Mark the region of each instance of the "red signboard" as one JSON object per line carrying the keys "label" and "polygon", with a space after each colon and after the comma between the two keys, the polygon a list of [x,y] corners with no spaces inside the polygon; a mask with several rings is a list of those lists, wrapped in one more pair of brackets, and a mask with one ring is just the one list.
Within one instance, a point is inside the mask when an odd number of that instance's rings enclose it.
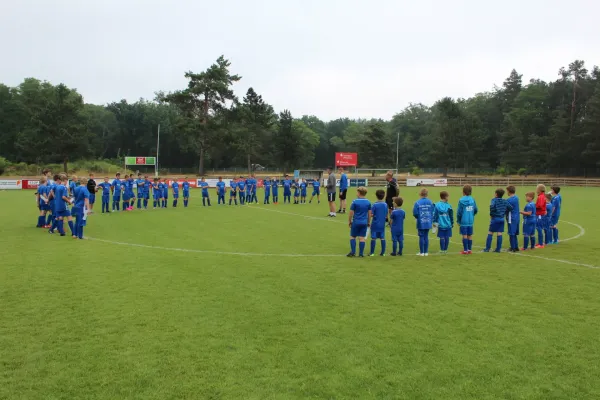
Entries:
{"label": "red signboard", "polygon": [[335,153],[335,165],[344,167],[345,166],[357,166],[357,153],[347,153],[337,152],[339,153]]}
{"label": "red signboard", "polygon": [[145,165],[146,163],[146,157],[136,157],[136,165]]}
{"label": "red signboard", "polygon": [[25,189],[37,189],[39,185],[39,180],[23,180],[22,183],[22,188]]}

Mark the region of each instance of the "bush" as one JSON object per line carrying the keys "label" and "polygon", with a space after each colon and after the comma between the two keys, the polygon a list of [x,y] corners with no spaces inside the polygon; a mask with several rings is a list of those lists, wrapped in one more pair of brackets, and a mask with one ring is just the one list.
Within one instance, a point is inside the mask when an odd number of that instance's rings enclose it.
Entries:
{"label": "bush", "polygon": [[517,173],[518,173],[519,176],[526,176],[527,174],[527,169],[525,168],[520,168]]}
{"label": "bush", "polygon": [[1,175],[5,172],[6,168],[10,166],[11,164],[8,160],[3,157],[0,157],[0,175]]}
{"label": "bush", "polygon": [[507,167],[499,167],[496,172],[498,174],[502,176],[506,176],[510,175],[510,169]]}
{"label": "bush", "polygon": [[412,174],[410,175],[419,176],[424,172],[417,166],[414,166],[414,168],[413,166],[410,172]]}

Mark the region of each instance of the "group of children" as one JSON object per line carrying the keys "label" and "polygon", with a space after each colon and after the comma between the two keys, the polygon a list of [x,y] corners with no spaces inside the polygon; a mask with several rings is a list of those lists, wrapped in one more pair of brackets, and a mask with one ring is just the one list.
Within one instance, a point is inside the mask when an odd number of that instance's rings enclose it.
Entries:
{"label": "group of children", "polygon": [[[505,189],[498,188],[490,204],[490,223],[484,252],[490,252],[494,233],[497,237],[495,252],[502,251],[503,235],[507,222],[510,245],[508,252],[524,251],[559,243],[558,225],[562,204],[559,186],[553,186],[547,195],[545,185],[539,184],[534,192],[525,193],[526,204],[522,212],[514,186],[507,186],[508,199],[504,199]],[[385,233],[386,225],[390,226],[393,245],[391,256],[402,256],[405,213],[401,208],[404,200],[400,197],[393,198],[393,209],[389,210],[384,200],[385,193],[382,189],[376,191],[377,202],[373,204],[366,198],[367,188],[359,187],[357,193],[357,198],[352,202],[349,215],[350,237],[350,252],[347,257],[356,257],[357,238],[359,242],[359,257],[363,257],[369,230],[371,235],[370,256],[375,256],[376,240],[381,240],[381,249],[380,256],[385,256],[386,246]],[[454,211],[448,202],[449,194],[445,191],[440,191],[440,201],[434,204],[428,197],[428,189],[423,188],[420,193],[420,199],[415,202],[413,210],[419,241],[419,252],[416,256],[429,256],[429,232],[437,233],[442,255],[447,253],[454,224]],[[472,187],[466,184],[463,188],[463,197],[459,200],[456,215],[456,221],[460,228],[463,247],[461,254],[466,255],[472,254],[474,221],[478,211],[477,205],[472,196]],[[523,247],[519,249],[518,236],[520,232],[520,218],[523,214]]]}

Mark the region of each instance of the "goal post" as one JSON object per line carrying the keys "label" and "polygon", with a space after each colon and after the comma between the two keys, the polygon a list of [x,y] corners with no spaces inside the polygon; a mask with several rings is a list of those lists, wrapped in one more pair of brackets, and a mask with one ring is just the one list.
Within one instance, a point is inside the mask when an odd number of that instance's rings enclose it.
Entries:
{"label": "goal post", "polygon": [[357,177],[369,177],[373,178],[377,177],[384,176],[390,171],[394,173],[396,176],[397,172],[396,168],[389,168],[385,169],[377,168],[359,168],[361,169],[356,169],[356,173]]}

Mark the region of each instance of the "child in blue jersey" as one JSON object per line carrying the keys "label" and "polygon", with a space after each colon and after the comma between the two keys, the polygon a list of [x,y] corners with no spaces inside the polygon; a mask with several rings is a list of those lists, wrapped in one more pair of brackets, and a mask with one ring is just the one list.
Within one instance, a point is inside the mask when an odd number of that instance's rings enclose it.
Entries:
{"label": "child in blue jersey", "polygon": [[562,204],[562,198],[560,194],[560,190],[561,190],[559,186],[552,186],[551,189],[552,200],[553,210],[552,215],[550,220],[551,238],[551,244],[559,244],[559,237],[558,224],[560,216]]}
{"label": "child in blue jersey", "polygon": [[346,213],[346,201],[348,185],[348,179],[347,175],[342,167],[339,167],[338,170],[340,174],[339,192],[340,206],[338,213]]}
{"label": "child in blue jersey", "polygon": [[300,204],[300,184],[299,179],[296,179],[293,184],[294,192],[294,204]]}
{"label": "child in blue jersey", "polygon": [[145,190],[146,180],[142,178],[142,174],[138,172],[137,180],[136,178],[135,182],[137,189],[137,207],[138,209],[142,209],[142,203],[145,197]]}
{"label": "child in blue jersey", "polygon": [[534,192],[527,192],[526,195],[526,204],[523,211],[519,212],[523,217],[523,225],[524,247],[520,250],[524,251],[528,250],[530,243],[532,251],[535,247],[536,243],[535,235],[536,229],[536,206],[534,202],[535,194]]}
{"label": "child in blue jersey", "polygon": [[512,208],[507,218],[508,226],[508,230],[510,245],[509,252],[518,252],[519,250],[518,238],[520,225],[520,210],[519,199],[516,195],[516,188],[511,185],[506,188],[506,190],[509,196],[507,200]]}
{"label": "child in blue jersey", "polygon": [[73,197],[75,189],[78,183],[78,177],[74,175],[71,178],[69,181],[69,196]]}
{"label": "child in blue jersey", "polygon": [[263,204],[270,204],[270,203],[271,181],[269,177],[267,177],[263,180],[264,192],[264,199]]}
{"label": "child in blue jersey", "polygon": [[252,190],[251,201],[256,202],[254,203],[258,204],[258,201],[256,193],[257,193],[258,184],[258,180],[257,180],[255,175],[253,173],[252,175],[252,185],[253,183]]}
{"label": "child in blue jersey", "polygon": [[143,208],[146,210],[148,206],[150,195],[150,193],[152,189],[152,182],[146,174],[144,177],[144,181],[143,202]]}
{"label": "child in blue jersey", "polygon": [[[54,209],[56,213],[56,226],[61,236],[65,236],[64,225],[64,217],[71,215],[66,205],[71,202],[68,197],[68,188],[64,185],[68,182],[63,182],[63,176],[58,176],[54,178],[55,186],[53,191],[54,201]],[[49,233],[54,233],[54,225],[49,231]]]}
{"label": "child in blue jersey", "polygon": [[162,190],[160,183],[158,178],[154,178],[153,185],[152,183],[153,197],[153,208],[156,209],[160,205],[159,201],[160,202]]}
{"label": "child in blue jersey", "polygon": [[231,207],[232,203],[232,199],[234,202],[236,206],[237,204],[237,183],[234,179],[230,180],[230,193],[229,204]]}
{"label": "child in blue jersey", "polygon": [[510,214],[512,207],[506,200],[502,198],[505,193],[504,189],[498,188],[495,192],[495,198],[492,199],[490,205],[490,223],[486,242],[486,246],[482,252],[490,252],[493,239],[493,234],[496,233],[497,237],[496,249],[493,251],[498,253],[501,252],[503,238],[503,234],[505,226],[505,220]]}
{"label": "child in blue jersey", "polygon": [[110,212],[109,207],[110,198],[111,184],[108,177],[105,177],[103,182],[98,185],[98,188],[102,190],[102,213],[108,213]]}
{"label": "child in blue jersey", "polygon": [[129,175],[126,174],[123,181],[121,185],[122,187],[122,202],[123,200],[122,208],[123,206],[122,211],[128,211],[129,205],[130,196],[129,179]]}
{"label": "child in blue jersey", "polygon": [[199,184],[202,190],[202,198],[203,206],[207,206],[205,205],[211,206],[210,202],[209,191],[208,192],[209,185],[205,180],[205,178],[202,178],[200,183]]}
{"label": "child in blue jersey", "polygon": [[552,232],[551,227],[552,225],[551,220],[553,212],[552,195],[549,193],[545,194],[547,202],[546,207],[546,215],[542,217],[542,221],[544,233],[544,244],[547,245],[551,243],[552,239]]}
{"label": "child in blue jersey", "polygon": [[300,201],[303,205],[304,204],[306,203],[307,191],[307,184],[305,179],[301,179],[300,186]]}
{"label": "child in blue jersey", "polygon": [[370,226],[371,218],[371,202],[365,198],[368,190],[364,187],[359,187],[357,191],[357,199],[355,199],[351,205],[349,216],[350,238],[350,245],[351,251],[346,255],[349,257],[355,257],[356,253],[356,238],[359,237],[359,257],[364,257],[365,242],[368,228]]}
{"label": "child in blue jersey", "polygon": [[286,174],[283,183],[283,189],[284,205],[287,201],[287,203],[291,203],[291,192],[292,182],[289,178],[289,175]]}
{"label": "child in blue jersey", "polygon": [[48,199],[49,197],[49,204],[50,210],[52,214],[50,228],[52,232],[57,226],[57,221],[58,223],[56,205],[57,203],[56,198],[57,200],[56,193],[57,187],[60,183],[60,177],[57,173],[53,177],[53,182],[49,186],[48,192],[49,192]]}
{"label": "child in blue jersey", "polygon": [[226,186],[224,181],[223,183],[222,177],[218,177],[218,181],[216,184],[216,188],[218,199],[218,204],[221,204],[225,205],[225,194],[226,190],[225,186]]}
{"label": "child in blue jersey", "polygon": [[86,185],[86,179],[81,177],[80,181],[80,185],[76,187],[74,200],[72,212],[75,217],[75,224],[74,237],[79,239],[83,239],[83,229],[85,225],[86,215],[87,211],[90,207],[89,200],[90,193]]}
{"label": "child in blue jersey", "polygon": [[129,178],[129,197],[130,199],[129,204],[128,211],[132,211],[134,208],[136,196],[134,191],[135,181],[133,174],[131,174]]}
{"label": "child in blue jersey", "polygon": [[477,214],[478,210],[476,203],[472,196],[472,187],[469,185],[464,185],[462,192],[463,192],[463,196],[459,201],[457,212],[457,222],[460,228],[460,234],[462,235],[463,251],[460,253],[464,255],[472,254],[472,244],[473,228],[475,215]]}
{"label": "child in blue jersey", "polygon": [[320,204],[320,182],[318,179],[314,179],[312,183],[313,189],[312,195],[310,201],[309,199],[309,204],[312,203],[313,198],[316,196],[317,196],[318,204]]}
{"label": "child in blue jersey", "polygon": [[377,190],[376,193],[377,202],[372,205],[371,214],[371,233],[370,256],[374,256],[377,238],[381,240],[381,249],[380,256],[385,256],[386,247],[385,232],[386,219],[388,215],[388,206],[383,200],[385,196],[385,191],[381,190]]}
{"label": "child in blue jersey", "polygon": [[190,193],[189,188],[190,190],[190,184],[186,175],[182,184],[182,193],[184,201],[184,207],[187,207],[189,202],[189,197]]}
{"label": "child in blue jersey", "polygon": [[434,205],[428,198],[428,190],[424,188],[420,193],[420,199],[414,204],[413,211],[413,215],[416,220],[416,227],[418,232],[419,242],[419,252],[416,256],[428,256],[429,240],[429,232],[432,228]]}
{"label": "child in blue jersey", "polygon": [[273,179],[272,182],[272,194],[273,202],[274,204],[278,204],[278,196],[279,184],[277,180],[278,179]]}
{"label": "child in blue jersey", "polygon": [[405,211],[401,209],[404,200],[400,197],[396,197],[391,201],[393,201],[394,209],[389,216],[393,246],[391,256],[403,256],[403,241],[404,221],[406,216]]}
{"label": "child in blue jersey", "polygon": [[112,186],[113,201],[112,208],[112,212],[119,211],[121,197],[122,183],[120,179],[120,173],[117,173],[115,178],[112,182],[111,186]]}
{"label": "child in blue jersey", "polygon": [[440,241],[440,249],[442,254],[447,254],[454,223],[453,209],[448,202],[449,194],[447,191],[440,191],[440,201],[434,205],[433,219],[433,223],[437,230],[437,235]]}
{"label": "child in blue jersey", "polygon": [[48,207],[47,206],[48,202],[46,190],[47,186],[46,185],[47,181],[46,177],[42,177],[39,183],[36,195],[39,209],[38,221],[36,227],[39,228],[44,228],[46,225],[46,216]]}
{"label": "child in blue jersey", "polygon": [[251,196],[252,185],[252,181],[251,177],[249,177],[245,179],[245,188],[246,190],[245,203],[250,204],[252,195]]}
{"label": "child in blue jersey", "polygon": [[162,208],[166,208],[168,207],[169,187],[169,183],[167,179],[164,179],[163,184],[162,190],[163,190]]}
{"label": "child in blue jersey", "polygon": [[240,177],[237,183],[238,193],[239,197],[240,205],[244,205],[245,204],[246,196],[246,192],[245,194],[246,189],[246,185],[245,181],[243,177]]}
{"label": "child in blue jersey", "polygon": [[173,207],[177,207],[179,195],[179,182],[178,184],[177,180],[173,180],[171,187],[172,187],[173,195],[173,201],[172,205]]}

